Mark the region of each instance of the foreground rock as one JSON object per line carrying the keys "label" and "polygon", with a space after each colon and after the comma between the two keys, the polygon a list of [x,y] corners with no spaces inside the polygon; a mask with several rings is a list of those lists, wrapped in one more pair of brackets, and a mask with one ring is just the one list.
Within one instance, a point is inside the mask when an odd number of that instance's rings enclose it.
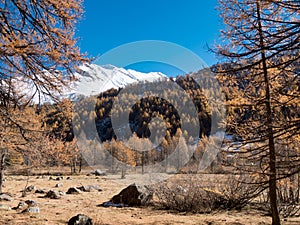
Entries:
{"label": "foreground rock", "polygon": [[57,187],[62,187],[64,185],[61,183],[62,182],[58,183],[54,186]]}
{"label": "foreground rock", "polygon": [[37,210],[38,203],[35,201],[30,199],[25,201],[20,201],[18,205],[17,206],[12,208],[14,210],[22,210],[22,212],[36,212],[40,210],[38,208]]}
{"label": "foreground rock", "polygon": [[102,191],[102,189],[97,185],[84,185],[76,188],[80,190],[80,191],[87,192],[98,191]]}
{"label": "foreground rock", "polygon": [[23,210],[29,206],[23,201],[20,201],[18,205],[17,206],[12,208],[14,210]]}
{"label": "foreground rock", "polygon": [[95,176],[106,176],[106,172],[99,169],[98,169],[94,171]]}
{"label": "foreground rock", "polygon": [[136,206],[141,206],[146,205],[149,203],[153,196],[153,192],[150,188],[146,186],[142,186],[134,184],[131,184],[120,192],[120,193],[112,197],[112,199],[108,202],[103,203],[102,206],[106,207],[111,206],[121,207],[122,206],[127,206],[131,207]]}
{"label": "foreground rock", "polygon": [[61,191],[57,191],[51,190],[49,191],[48,191],[44,197],[46,198],[55,199],[59,199],[65,194]]}
{"label": "foreground rock", "polygon": [[101,207],[111,207],[122,208],[125,206],[122,204],[116,204],[109,201],[107,202],[105,202],[96,206]]}
{"label": "foreground rock", "polygon": [[87,216],[83,214],[79,214],[73,217],[69,220],[68,225],[93,225],[93,223],[92,219]]}
{"label": "foreground rock", "polygon": [[33,207],[28,207],[28,208],[22,211],[22,213],[40,213],[40,210],[38,206],[31,206]]}
{"label": "foreground rock", "polygon": [[37,189],[35,192],[35,193],[40,194],[45,194],[47,191],[44,189]]}
{"label": "foreground rock", "polygon": [[10,211],[11,209],[12,208],[6,205],[0,204],[0,211]]}
{"label": "foreground rock", "polygon": [[26,187],[24,191],[23,189],[23,192],[31,192],[36,190],[37,188],[33,185],[29,185],[31,186]]}
{"label": "foreground rock", "polygon": [[61,176],[54,178],[51,176],[50,175],[49,180],[54,180],[59,181],[63,180],[63,177]]}
{"label": "foreground rock", "polygon": [[67,194],[80,194],[81,192],[78,188],[74,187],[70,187],[66,193]]}
{"label": "foreground rock", "polygon": [[39,204],[34,200],[26,200],[25,203],[30,207],[36,206]]}
{"label": "foreground rock", "polygon": [[3,193],[1,194],[0,195],[0,201],[12,201],[12,197],[10,195]]}

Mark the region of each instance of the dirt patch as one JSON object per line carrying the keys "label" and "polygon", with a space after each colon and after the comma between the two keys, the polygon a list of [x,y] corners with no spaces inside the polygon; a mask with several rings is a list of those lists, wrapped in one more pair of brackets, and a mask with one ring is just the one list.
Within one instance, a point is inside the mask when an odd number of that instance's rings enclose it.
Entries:
{"label": "dirt patch", "polygon": [[[151,207],[134,208],[134,207],[119,208],[111,207],[109,208],[97,207],[97,205],[110,200],[111,197],[117,194],[124,188],[128,186],[134,179],[129,176],[127,182],[120,183],[120,176],[111,176],[101,177],[80,175],[82,176],[72,176],[69,180],[64,179],[59,181],[63,185],[60,187],[54,187],[59,182],[55,180],[49,180],[49,176],[39,177],[29,177],[29,184],[34,186],[39,189],[54,190],[65,192],[71,187],[79,187],[83,185],[98,185],[103,191],[87,192],[83,192],[77,195],[65,195],[58,199],[51,199],[42,197],[46,194],[40,194],[32,192],[27,193],[27,197],[22,197],[22,191],[26,183],[26,176],[9,176],[6,178],[4,191],[13,194],[13,199],[9,202],[0,202],[13,208],[21,201],[30,199],[36,201],[40,209],[40,213],[21,213],[15,210],[7,211],[0,211],[0,224],[11,225],[21,225],[25,224],[36,225],[50,224],[48,225],[62,224],[66,224],[70,218],[78,214],[85,214],[92,218],[95,224],[102,224],[113,225],[118,224],[123,225],[140,224],[163,225],[179,224],[216,225],[266,225],[271,223],[271,219],[261,214],[260,212],[251,210],[245,211],[228,211],[217,212],[213,214],[199,214],[179,213],[162,210],[158,210]],[[284,222],[285,225],[291,225],[300,224],[300,218],[291,218]]]}

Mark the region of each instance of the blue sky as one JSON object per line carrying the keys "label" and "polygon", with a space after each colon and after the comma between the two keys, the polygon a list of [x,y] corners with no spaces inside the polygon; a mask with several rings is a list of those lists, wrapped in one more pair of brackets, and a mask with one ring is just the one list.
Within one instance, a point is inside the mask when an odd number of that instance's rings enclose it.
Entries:
{"label": "blue sky", "polygon": [[[161,40],[175,43],[191,50],[203,59],[209,66],[217,62],[213,54],[208,52],[207,45],[211,47],[217,40],[221,23],[218,13],[215,9],[218,0],[117,0],[84,0],[85,13],[77,28],[76,36],[79,37],[79,46],[83,52],[87,52],[89,56],[95,57],[101,55],[117,46],[131,42],[145,40]],[[126,67],[145,72],[154,71],[160,71],[174,76],[182,72],[170,66],[159,63],[149,62],[144,63],[139,63]]]}

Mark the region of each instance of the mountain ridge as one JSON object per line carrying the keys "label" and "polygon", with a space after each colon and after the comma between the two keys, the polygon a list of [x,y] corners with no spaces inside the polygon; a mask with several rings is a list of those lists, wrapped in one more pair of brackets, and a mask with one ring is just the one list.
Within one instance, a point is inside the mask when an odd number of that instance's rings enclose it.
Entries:
{"label": "mountain ridge", "polygon": [[130,69],[119,68],[115,66],[111,65],[105,65],[87,64],[80,67],[81,73],[76,73],[76,81],[71,86],[71,93],[69,93],[69,96],[87,96],[96,95],[101,93],[109,89],[113,88],[117,89],[122,88],[129,84],[141,82],[152,82],[169,78],[166,75],[160,72],[153,72],[145,73],[137,71]]}
{"label": "mountain ridge", "polygon": [[99,94],[113,88],[116,89],[123,88],[130,84],[141,82],[152,82],[167,79],[169,78],[166,75],[160,72],[152,72],[146,73],[140,72],[130,69],[119,68],[115,66],[111,65],[106,65],[86,64],[79,67],[79,72],[74,73],[75,79],[71,81],[67,81],[68,85],[62,87],[61,91],[56,93],[52,93],[55,100],[52,99],[49,95],[45,94],[38,95],[37,88],[31,80],[19,80],[17,79],[14,85],[16,86],[16,90],[19,90],[19,95],[24,97],[25,101],[30,101],[34,104],[54,103],[57,100],[68,98],[75,101],[83,97],[87,97]]}

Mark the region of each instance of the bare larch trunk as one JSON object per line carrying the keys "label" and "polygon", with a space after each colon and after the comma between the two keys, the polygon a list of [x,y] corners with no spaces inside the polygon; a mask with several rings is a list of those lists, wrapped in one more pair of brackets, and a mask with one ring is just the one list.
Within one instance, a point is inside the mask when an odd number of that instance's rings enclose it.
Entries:
{"label": "bare larch trunk", "polygon": [[265,51],[263,31],[262,27],[260,5],[260,0],[257,0],[257,6],[258,28],[259,36],[260,40],[260,44],[262,63],[263,71],[265,86],[265,101],[267,120],[267,124],[266,122],[267,128],[268,143],[269,153],[269,173],[270,171],[269,180],[269,193],[271,210],[272,218],[272,225],[280,225],[280,220],[277,203],[276,177],[276,155],[274,139],[274,134],[272,124],[272,111],[270,91],[270,84],[267,67],[267,62]]}
{"label": "bare larch trunk", "polygon": [[4,176],[5,165],[5,161],[6,153],[4,152],[1,153],[0,164],[0,193],[2,193],[3,182]]}

